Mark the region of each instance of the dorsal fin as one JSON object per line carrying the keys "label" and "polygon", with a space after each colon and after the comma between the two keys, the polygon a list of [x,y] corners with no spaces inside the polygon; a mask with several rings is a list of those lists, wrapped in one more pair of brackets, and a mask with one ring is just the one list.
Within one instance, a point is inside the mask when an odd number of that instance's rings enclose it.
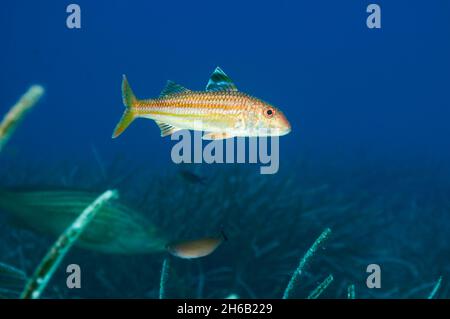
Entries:
{"label": "dorsal fin", "polygon": [[166,85],[164,89],[161,91],[160,96],[161,97],[167,96],[168,95],[186,92],[187,92],[191,91],[182,86],[174,82],[169,80]]}
{"label": "dorsal fin", "polygon": [[206,87],[206,91],[237,91],[237,89],[235,85],[231,79],[219,68],[218,66],[212,74]]}

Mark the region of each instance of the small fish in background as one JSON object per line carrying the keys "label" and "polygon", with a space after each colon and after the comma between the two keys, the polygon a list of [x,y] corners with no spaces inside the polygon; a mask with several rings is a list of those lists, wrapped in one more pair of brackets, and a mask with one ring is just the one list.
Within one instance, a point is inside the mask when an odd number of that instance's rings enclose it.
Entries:
{"label": "small fish in background", "polygon": [[[122,87],[123,102],[126,108],[125,112],[116,127],[112,136],[114,138],[118,137],[136,118],[147,118],[153,120],[160,127],[162,137],[168,136],[182,129],[201,130],[208,132],[203,136],[203,140],[212,140],[225,139],[239,136],[243,137],[256,136],[281,136],[287,134],[292,130],[288,120],[280,110],[268,103],[239,91],[233,82],[218,66],[211,76],[205,91],[192,91],[173,82],[169,81],[158,98],[141,100],[136,98],[125,76],[123,76]],[[198,128],[200,122],[202,127]]]}
{"label": "small fish in background", "polygon": [[184,259],[194,259],[204,257],[209,255],[213,253],[223,242],[228,240],[226,236],[222,230],[219,236],[202,238],[203,239],[192,240],[174,243],[167,246],[167,251],[174,256]]}
{"label": "small fish in background", "polygon": [[181,170],[180,169],[179,174],[182,178],[184,180],[192,184],[198,184],[205,185],[207,180],[207,178],[203,176],[201,176],[188,170]]}

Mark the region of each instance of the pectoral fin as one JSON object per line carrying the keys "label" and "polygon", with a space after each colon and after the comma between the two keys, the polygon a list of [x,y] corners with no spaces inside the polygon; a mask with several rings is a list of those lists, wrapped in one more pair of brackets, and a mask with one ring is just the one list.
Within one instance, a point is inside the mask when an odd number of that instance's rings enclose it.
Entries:
{"label": "pectoral fin", "polygon": [[235,136],[231,134],[226,132],[211,132],[203,135],[202,139],[205,140],[218,140],[232,138]]}

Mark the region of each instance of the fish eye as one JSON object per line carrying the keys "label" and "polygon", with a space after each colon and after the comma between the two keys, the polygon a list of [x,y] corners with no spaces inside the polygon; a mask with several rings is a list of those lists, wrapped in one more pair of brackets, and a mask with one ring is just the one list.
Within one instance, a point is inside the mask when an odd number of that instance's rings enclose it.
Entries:
{"label": "fish eye", "polygon": [[264,115],[268,118],[272,118],[275,114],[275,110],[273,108],[269,107],[264,110]]}

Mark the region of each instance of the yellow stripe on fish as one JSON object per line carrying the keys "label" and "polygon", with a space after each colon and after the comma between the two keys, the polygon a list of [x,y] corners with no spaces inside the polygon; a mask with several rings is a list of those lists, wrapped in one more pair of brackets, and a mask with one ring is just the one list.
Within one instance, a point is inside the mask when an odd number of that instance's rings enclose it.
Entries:
{"label": "yellow stripe on fish", "polygon": [[161,130],[161,136],[167,136],[181,129],[199,130],[209,132],[202,138],[215,139],[220,139],[238,136],[281,136],[289,133],[291,129],[289,122],[280,110],[268,103],[239,91],[231,80],[218,66],[211,76],[205,91],[191,91],[169,80],[158,98],[142,100],[136,98],[125,76],[123,77],[122,88],[123,101],[126,109],[112,136],[114,138],[118,137],[131,123],[135,118],[146,118],[154,120]]}

